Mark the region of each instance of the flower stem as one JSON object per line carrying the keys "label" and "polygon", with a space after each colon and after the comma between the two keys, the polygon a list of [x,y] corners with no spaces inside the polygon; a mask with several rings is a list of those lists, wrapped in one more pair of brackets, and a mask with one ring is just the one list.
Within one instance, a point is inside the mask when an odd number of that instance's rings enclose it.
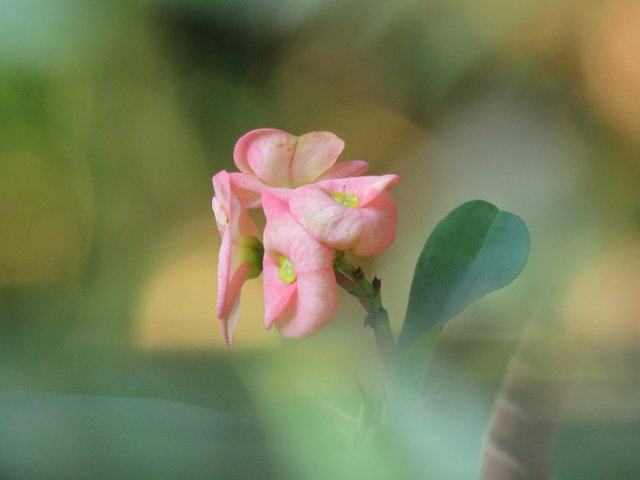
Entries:
{"label": "flower stem", "polygon": [[382,368],[390,383],[395,375],[395,344],[390,326],[388,313],[382,304],[381,293],[381,281],[376,276],[370,283],[360,267],[355,267],[347,260],[344,252],[337,250],[334,262],[334,268],[338,284],[349,293],[357,298],[366,311],[365,326],[373,328]]}

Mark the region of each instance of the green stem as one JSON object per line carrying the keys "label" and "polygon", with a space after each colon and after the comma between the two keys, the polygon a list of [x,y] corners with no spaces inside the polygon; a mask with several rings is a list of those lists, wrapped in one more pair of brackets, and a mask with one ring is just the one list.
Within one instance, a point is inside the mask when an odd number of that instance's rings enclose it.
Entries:
{"label": "green stem", "polygon": [[334,267],[338,284],[349,293],[358,299],[366,311],[365,325],[373,329],[383,370],[389,379],[393,378],[395,374],[395,344],[390,326],[388,313],[383,306],[381,296],[381,281],[376,276],[371,283],[366,278],[361,268],[355,267],[347,260],[344,252],[336,252]]}

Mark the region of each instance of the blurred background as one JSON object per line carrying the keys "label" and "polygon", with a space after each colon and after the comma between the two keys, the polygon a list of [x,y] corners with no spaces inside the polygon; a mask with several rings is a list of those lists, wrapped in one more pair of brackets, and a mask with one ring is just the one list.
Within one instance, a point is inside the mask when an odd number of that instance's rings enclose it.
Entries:
{"label": "blurred background", "polygon": [[[559,395],[552,409],[559,433],[553,455],[554,479],[640,478],[640,3],[635,0],[408,0],[386,1],[288,0],[239,1],[223,0],[3,0],[0,6],[0,389],[161,400],[210,409],[256,421],[260,426],[263,478],[361,478],[476,478],[480,468],[483,440],[508,362],[530,325],[550,343],[537,343],[537,379]],[[378,257],[359,261],[368,274],[383,277],[383,295],[397,335],[402,322],[415,262],[429,232],[444,215],[464,201],[481,197],[523,217],[530,229],[532,245],[528,267],[514,284],[483,299],[447,325],[429,379],[421,448],[404,451],[394,461],[375,458],[343,459],[336,433],[335,409],[356,415],[360,403],[357,382],[376,391],[375,344],[356,301],[342,294],[340,317],[314,337],[292,342],[262,327],[261,281],[247,283],[234,351],[224,349],[215,312],[218,236],[210,208],[211,176],[221,169],[233,170],[232,146],[243,133],[264,126],[300,134],[314,130],[331,130],[347,142],[341,160],[366,159],[372,174],[398,173],[402,182],[392,190],[399,207],[399,233],[394,245]],[[56,468],[72,473],[87,452],[71,450]],[[0,469],[10,479],[23,467],[4,463]],[[248,461],[237,450],[226,462]],[[15,416],[20,403],[0,415]]]}

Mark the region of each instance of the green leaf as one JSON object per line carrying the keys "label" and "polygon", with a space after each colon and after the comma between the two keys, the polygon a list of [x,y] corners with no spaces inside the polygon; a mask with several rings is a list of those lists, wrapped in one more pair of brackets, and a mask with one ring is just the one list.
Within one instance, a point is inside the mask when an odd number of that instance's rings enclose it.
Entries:
{"label": "green leaf", "polygon": [[443,325],[439,325],[429,330],[423,334],[414,342],[406,353],[401,363],[401,378],[405,392],[413,395],[417,394],[420,395],[423,391],[427,372],[441,333],[443,329]]}
{"label": "green leaf", "polygon": [[69,395],[33,392],[11,392],[0,394],[0,470],[2,478],[55,479],[108,478],[168,480],[188,479],[270,478],[265,439],[259,428],[246,420],[203,407],[161,400],[81,395]]}
{"label": "green leaf", "polygon": [[[418,260],[411,288],[407,312],[398,342],[398,350],[403,359],[424,334],[442,325],[477,299],[510,283],[523,269],[527,259],[529,247],[529,235],[524,222],[516,215],[500,210],[488,202],[476,200],[464,204],[455,209],[438,224],[427,241]],[[422,355],[430,356],[434,347],[434,341],[423,341],[426,351]],[[414,350],[413,357],[422,356]]]}

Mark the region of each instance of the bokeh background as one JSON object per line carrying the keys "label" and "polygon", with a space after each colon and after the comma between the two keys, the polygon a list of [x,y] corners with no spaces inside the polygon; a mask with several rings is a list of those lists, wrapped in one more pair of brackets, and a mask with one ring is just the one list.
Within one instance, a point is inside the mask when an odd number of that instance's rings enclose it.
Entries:
{"label": "bokeh background", "polygon": [[[508,360],[531,325],[550,344],[538,343],[538,380],[563,393],[553,405],[559,433],[553,455],[554,479],[640,478],[640,22],[640,3],[635,0],[407,0],[387,1],[287,0],[240,1],[224,0],[3,0],[0,6],[0,389],[162,400],[206,408],[258,421],[264,439],[262,460],[237,450],[225,462],[264,462],[262,478],[361,478],[475,478],[480,468],[483,439]],[[396,334],[401,326],[415,261],[429,232],[446,213],[464,201],[480,197],[525,218],[533,243],[527,269],[515,283],[477,303],[447,326],[430,375],[421,448],[388,462],[375,458],[338,461],[334,409],[356,415],[360,400],[357,381],[370,390],[377,388],[374,342],[356,302],[344,294],[338,319],[311,339],[291,341],[263,328],[260,280],[247,284],[234,351],[224,349],[215,316],[218,235],[210,209],[211,175],[222,169],[233,170],[232,149],[239,135],[258,127],[280,128],[298,134],[313,130],[332,130],[347,142],[342,159],[366,159],[372,174],[398,173],[402,182],[392,191],[399,207],[399,233],[394,245],[378,257],[359,261],[369,274],[382,276],[384,297]],[[72,473],[91,456],[81,449],[66,451],[55,467]],[[103,451],[123,441],[117,429]],[[21,465],[0,465],[9,479]],[[0,415],[18,415],[19,403]],[[58,429],[74,436],[73,427],[60,424]]]}

